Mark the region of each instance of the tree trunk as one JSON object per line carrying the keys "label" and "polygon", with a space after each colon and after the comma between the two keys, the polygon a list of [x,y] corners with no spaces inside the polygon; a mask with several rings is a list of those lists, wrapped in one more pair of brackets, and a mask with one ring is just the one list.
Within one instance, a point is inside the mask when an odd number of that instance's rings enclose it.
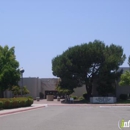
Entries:
{"label": "tree trunk", "polygon": [[90,85],[86,84],[87,97],[87,100],[90,100],[90,98],[92,95],[92,84]]}
{"label": "tree trunk", "polygon": [[4,93],[2,87],[0,90],[0,98],[4,98]]}

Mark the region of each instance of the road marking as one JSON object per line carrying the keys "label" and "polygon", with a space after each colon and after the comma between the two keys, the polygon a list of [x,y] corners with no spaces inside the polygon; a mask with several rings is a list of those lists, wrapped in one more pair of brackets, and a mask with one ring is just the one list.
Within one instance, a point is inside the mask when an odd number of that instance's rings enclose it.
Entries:
{"label": "road marking", "polygon": [[107,108],[112,107],[110,108],[115,107],[130,107],[130,106],[100,106],[100,108]]}

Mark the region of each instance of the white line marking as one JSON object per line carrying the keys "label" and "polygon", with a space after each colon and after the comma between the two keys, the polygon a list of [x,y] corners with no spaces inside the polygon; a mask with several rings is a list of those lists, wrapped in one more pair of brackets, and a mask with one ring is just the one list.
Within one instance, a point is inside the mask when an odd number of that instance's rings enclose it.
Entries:
{"label": "white line marking", "polygon": [[105,108],[109,107],[107,108],[112,107],[110,108],[115,107],[130,107],[130,106],[100,106],[100,108]]}

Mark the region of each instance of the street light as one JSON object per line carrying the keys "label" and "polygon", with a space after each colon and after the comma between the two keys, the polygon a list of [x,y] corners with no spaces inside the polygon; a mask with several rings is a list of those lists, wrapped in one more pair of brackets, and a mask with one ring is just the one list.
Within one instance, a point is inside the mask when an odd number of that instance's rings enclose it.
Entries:
{"label": "street light", "polygon": [[21,78],[22,76],[22,82],[21,91],[21,95],[22,97],[22,93],[23,81],[23,77],[24,69],[22,68],[20,68]]}

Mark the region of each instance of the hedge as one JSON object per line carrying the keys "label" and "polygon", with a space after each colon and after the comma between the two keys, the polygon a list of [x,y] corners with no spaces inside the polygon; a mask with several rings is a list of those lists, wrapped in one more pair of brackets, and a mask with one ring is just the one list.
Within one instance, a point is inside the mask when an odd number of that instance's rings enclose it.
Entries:
{"label": "hedge", "polygon": [[33,99],[29,97],[19,97],[15,98],[0,98],[0,109],[8,109],[13,108],[24,107],[31,106],[33,103]]}

